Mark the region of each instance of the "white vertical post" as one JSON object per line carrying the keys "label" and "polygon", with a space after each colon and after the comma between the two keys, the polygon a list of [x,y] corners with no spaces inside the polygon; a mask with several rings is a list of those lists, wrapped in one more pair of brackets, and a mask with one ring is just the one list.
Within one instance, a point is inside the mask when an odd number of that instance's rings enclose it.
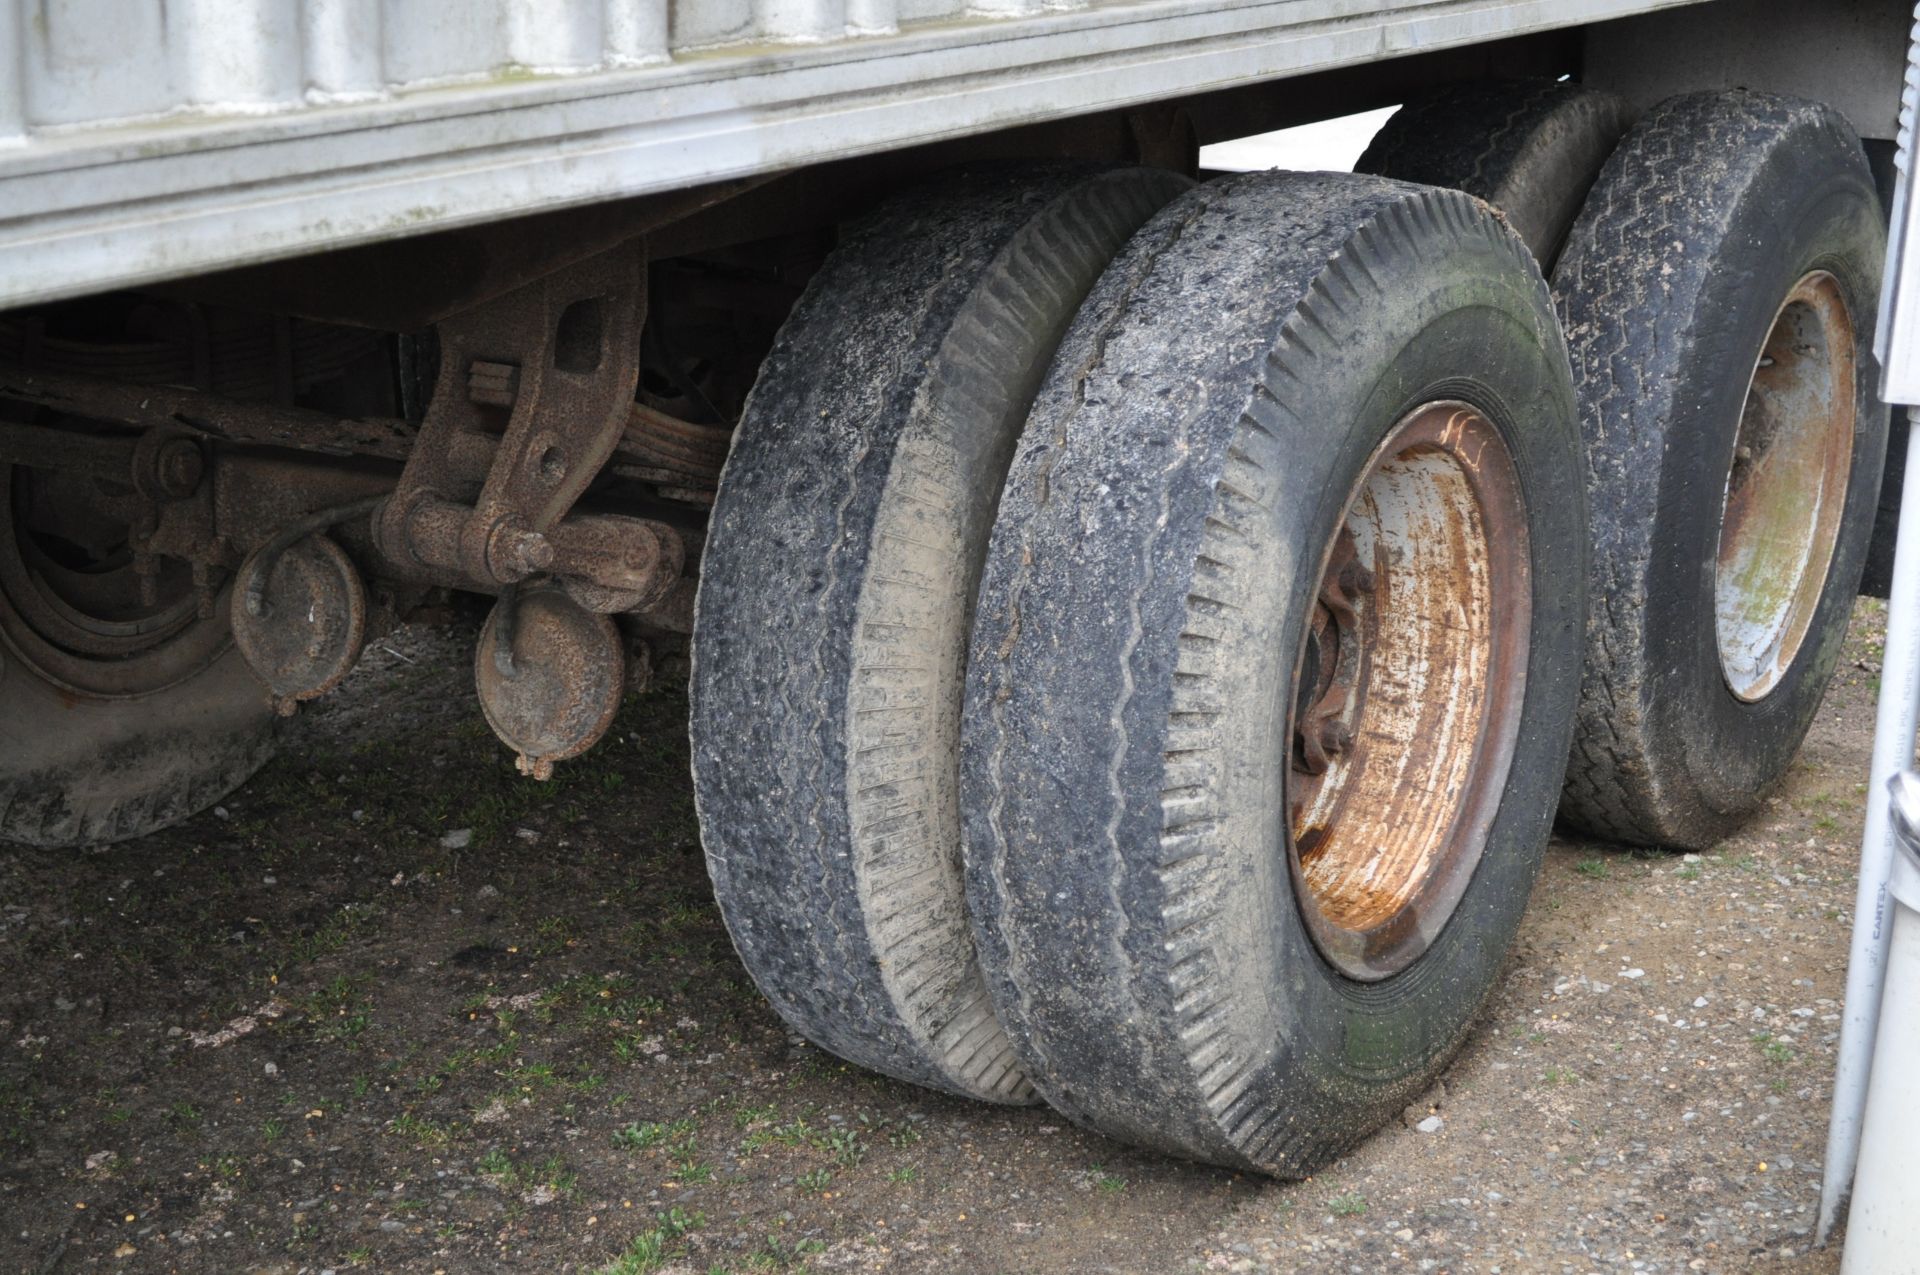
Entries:
{"label": "white vertical post", "polygon": [[1913,1205],[1914,1183],[1920,1180],[1920,1105],[1913,1101],[1914,1078],[1920,1075],[1920,910],[1920,874],[1913,855],[1920,844],[1920,777],[1904,771],[1890,787],[1891,823],[1904,851],[1895,856],[1889,881],[1891,929],[1880,1018],[1875,1036],[1841,1275],[1920,1275],[1920,1247],[1914,1244]]}
{"label": "white vertical post", "polygon": [[1825,1243],[1851,1187],[1859,1146],[1874,1040],[1879,1021],[1892,917],[1887,885],[1895,853],[1887,787],[1893,775],[1913,764],[1920,699],[1920,439],[1911,439],[1907,454],[1884,650],[1842,1026],[1815,1242]]}

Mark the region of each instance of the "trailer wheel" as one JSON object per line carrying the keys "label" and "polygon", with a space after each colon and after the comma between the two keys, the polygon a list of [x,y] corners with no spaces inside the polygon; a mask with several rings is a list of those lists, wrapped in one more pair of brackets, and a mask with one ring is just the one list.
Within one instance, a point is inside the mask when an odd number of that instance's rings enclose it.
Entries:
{"label": "trailer wheel", "polygon": [[1857,137],[1832,109],[1755,92],[1686,95],[1659,105],[1628,135],[1594,187],[1553,279],[1581,398],[1595,536],[1587,667],[1563,813],[1578,828],[1621,841],[1704,848],[1753,810],[1786,770],[1812,721],[1839,655],[1873,522],[1887,435],[1887,410],[1874,401],[1870,350],[1884,237],[1873,181]]}
{"label": "trailer wheel", "polygon": [[974,589],[1002,479],[1035,387],[1084,294],[1131,233],[1189,181],[1164,171],[1051,165],[972,170],[894,201],[853,231],[814,278],[763,365],[724,472],[704,557],[695,628],[692,725],[696,795],[715,892],[744,965],[792,1026],[835,1054],[895,1077],[990,1101],[1032,1101],[981,986],[962,898],[957,791],[959,701]]}
{"label": "trailer wheel", "polygon": [[1354,170],[1467,192],[1499,209],[1545,269],[1550,269],[1580,208],[1601,167],[1632,121],[1632,107],[1619,96],[1571,83],[1523,80],[1477,82],[1452,86],[1401,108],[1381,127]]}
{"label": "trailer wheel", "polygon": [[1071,1118],[1125,1140],[1203,1160],[1291,1177],[1310,1172],[1404,1105],[1457,1048],[1499,968],[1535,879],[1560,783],[1584,617],[1584,523],[1574,402],[1546,287],[1522,242],[1460,193],[1349,174],[1253,174],[1189,191],[1148,224],[1104,275],[1062,346],[1011,466],[983,577],[968,677],[962,782],[969,894],[990,991],[1020,1058],[1043,1096]]}
{"label": "trailer wheel", "polygon": [[212,805],[252,774],[271,752],[274,720],[264,691],[232,646],[225,596],[215,598],[205,619],[200,591],[182,566],[153,575],[143,598],[140,576],[126,551],[126,527],[113,516],[114,495],[88,480],[0,466],[0,840],[50,847],[119,841],[156,831]]}

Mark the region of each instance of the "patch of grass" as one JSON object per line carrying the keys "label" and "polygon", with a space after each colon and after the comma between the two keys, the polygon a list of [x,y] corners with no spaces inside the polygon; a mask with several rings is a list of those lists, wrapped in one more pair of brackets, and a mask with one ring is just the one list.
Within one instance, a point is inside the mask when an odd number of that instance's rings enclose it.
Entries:
{"label": "patch of grass", "polygon": [[822,1167],[800,1175],[795,1180],[796,1184],[802,1191],[811,1192],[821,1191],[833,1181],[833,1171]]}
{"label": "patch of grass", "polygon": [[688,1214],[675,1207],[657,1216],[652,1227],[635,1236],[624,1251],[599,1270],[598,1275],[650,1275],[659,1270],[678,1249],[681,1238],[706,1224],[702,1214]]}
{"label": "patch of grass", "polygon": [[1097,1190],[1107,1193],[1117,1193],[1123,1191],[1127,1185],[1124,1178],[1105,1172],[1100,1165],[1094,1165],[1093,1170],[1093,1184]]}
{"label": "patch of grass", "polygon": [[1701,879],[1702,873],[1699,864],[1685,864],[1674,874],[1680,879],[1686,881],[1695,881]]}
{"label": "patch of grass", "polygon": [[734,1123],[737,1128],[747,1129],[759,1124],[769,1124],[778,1118],[778,1106],[771,1104],[759,1105],[747,1104],[739,1107],[734,1113]]}
{"label": "patch of grass", "polygon": [[444,1123],[417,1116],[410,1112],[404,1112],[392,1120],[389,1127],[397,1135],[408,1139],[421,1147],[444,1146],[451,1140],[453,1133],[452,1127]]}
{"label": "patch of grass", "polygon": [[1579,861],[1575,866],[1575,870],[1580,874],[1589,878],[1602,880],[1609,879],[1611,875],[1611,869],[1606,860],[1596,857]]}
{"label": "patch of grass", "polygon": [[688,1136],[694,1132],[695,1126],[689,1119],[670,1122],[642,1122],[632,1123],[614,1133],[613,1138],[615,1145],[635,1149],[646,1149]]}
{"label": "patch of grass", "polygon": [[1575,1083],[1579,1080],[1578,1074],[1568,1068],[1556,1066],[1549,1066],[1542,1071],[1541,1080],[1548,1085],[1559,1085]]}
{"label": "patch of grass", "polygon": [[815,1140],[817,1135],[804,1118],[796,1118],[783,1124],[751,1133],[742,1143],[742,1150],[751,1153],[769,1145],[796,1147],[807,1145]]}
{"label": "patch of grass", "polygon": [[908,1165],[888,1171],[888,1180],[896,1184],[911,1184],[919,1179],[919,1171],[917,1166]]}
{"label": "patch of grass", "polygon": [[1356,1192],[1348,1192],[1332,1197],[1328,1202],[1328,1208],[1334,1215],[1343,1217],[1364,1215],[1367,1207],[1364,1197]]}
{"label": "patch of grass", "polygon": [[572,1195],[577,1185],[577,1174],[567,1168],[562,1155],[554,1154],[532,1166],[517,1165],[506,1152],[496,1148],[481,1158],[477,1165],[479,1172],[492,1180],[502,1190],[515,1192],[542,1185],[549,1187],[561,1196]]}

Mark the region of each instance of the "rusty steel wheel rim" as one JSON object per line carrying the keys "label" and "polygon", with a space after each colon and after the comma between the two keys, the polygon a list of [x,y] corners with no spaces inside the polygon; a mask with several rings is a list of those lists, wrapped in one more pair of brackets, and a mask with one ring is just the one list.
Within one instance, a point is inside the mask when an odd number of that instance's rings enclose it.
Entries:
{"label": "rusty steel wheel rim", "polygon": [[[73,694],[93,698],[137,697],[167,689],[205,668],[230,646],[224,594],[206,595],[183,564],[168,564],[148,587],[152,596],[144,598],[131,559],[121,552],[82,554],[55,551],[62,538],[34,525],[35,484],[47,480],[34,471],[0,465],[0,642],[43,679]],[[114,491],[82,486],[48,495],[45,500],[112,524],[122,498]],[[93,484],[91,479],[62,479],[70,483]]]}
{"label": "rusty steel wheel rim", "polygon": [[1374,982],[1405,969],[1429,947],[1457,906],[1479,862],[1512,761],[1523,695],[1531,606],[1525,508],[1513,459],[1494,424],[1465,402],[1426,403],[1401,419],[1373,455],[1321,557],[1321,584],[1300,645],[1289,712],[1288,857],[1301,914],[1322,957],[1347,977]]}
{"label": "rusty steel wheel rim", "polygon": [[1715,633],[1722,672],[1729,689],[1742,702],[1763,700],[1786,675],[1812,627],[1839,534],[1852,458],[1856,414],[1853,324],[1835,277],[1816,270],[1801,278],[1782,304],[1755,365],[1728,467],[1715,570]]}

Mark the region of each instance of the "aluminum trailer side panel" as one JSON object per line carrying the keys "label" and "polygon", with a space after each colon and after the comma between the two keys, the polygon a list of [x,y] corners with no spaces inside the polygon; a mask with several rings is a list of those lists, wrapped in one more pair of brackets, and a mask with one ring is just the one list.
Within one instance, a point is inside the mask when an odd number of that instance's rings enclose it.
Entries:
{"label": "aluminum trailer side panel", "polygon": [[983,0],[962,11],[948,0],[502,0],[464,6],[393,0],[0,0],[0,308],[584,203],[652,192],[1311,72],[1643,13],[1694,0],[1110,0],[1064,11],[1013,0]]}

